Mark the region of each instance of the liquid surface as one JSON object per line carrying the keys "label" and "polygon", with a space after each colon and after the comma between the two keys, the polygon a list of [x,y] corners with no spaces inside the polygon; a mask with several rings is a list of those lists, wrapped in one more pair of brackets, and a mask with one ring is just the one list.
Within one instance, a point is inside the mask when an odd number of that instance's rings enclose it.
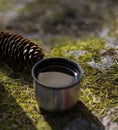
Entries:
{"label": "liquid surface", "polygon": [[65,73],[52,71],[50,72],[43,72],[38,75],[38,79],[40,83],[48,87],[56,87],[54,88],[64,87],[69,85],[73,83],[74,79],[74,75],[70,75]]}

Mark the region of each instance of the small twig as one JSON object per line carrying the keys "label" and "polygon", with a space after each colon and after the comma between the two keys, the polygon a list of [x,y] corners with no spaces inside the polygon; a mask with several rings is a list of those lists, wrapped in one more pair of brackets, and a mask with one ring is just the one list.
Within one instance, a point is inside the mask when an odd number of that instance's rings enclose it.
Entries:
{"label": "small twig", "polygon": [[23,126],[23,125],[18,119],[14,120],[19,124],[17,125]]}
{"label": "small twig", "polygon": [[4,117],[0,119],[0,123],[1,123],[6,120],[9,116],[9,115],[5,116]]}
{"label": "small twig", "polygon": [[11,103],[13,104],[9,103],[1,103],[0,106],[4,105],[13,106],[17,104],[15,103]]}
{"label": "small twig", "polygon": [[100,75],[102,76],[99,76],[92,81],[91,84],[95,83],[97,81],[103,77],[104,77],[104,75]]}
{"label": "small twig", "polygon": [[20,111],[20,112],[15,115],[18,116],[26,112],[22,111],[24,110]]}

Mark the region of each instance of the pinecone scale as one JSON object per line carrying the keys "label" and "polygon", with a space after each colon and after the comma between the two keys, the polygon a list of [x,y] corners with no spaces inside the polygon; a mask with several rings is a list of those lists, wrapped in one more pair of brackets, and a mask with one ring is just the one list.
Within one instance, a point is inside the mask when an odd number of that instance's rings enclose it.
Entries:
{"label": "pinecone scale", "polygon": [[38,44],[35,43],[25,38],[20,35],[13,34],[9,32],[5,31],[0,31],[0,57],[1,61],[4,61],[5,62],[11,67],[23,68],[24,69],[31,70],[34,64],[40,60],[43,59],[44,55],[42,48],[39,47]]}

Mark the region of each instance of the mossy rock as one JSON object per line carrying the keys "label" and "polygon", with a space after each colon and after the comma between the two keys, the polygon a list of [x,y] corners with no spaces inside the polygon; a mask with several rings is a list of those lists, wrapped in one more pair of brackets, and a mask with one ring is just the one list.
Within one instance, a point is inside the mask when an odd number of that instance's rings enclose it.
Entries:
{"label": "mossy rock", "polygon": [[[13,71],[4,64],[0,65],[0,117],[1,117],[0,121],[1,129],[9,129],[7,130],[13,129],[24,130],[28,129],[35,130],[51,130],[70,129],[68,130],[80,128],[80,125],[86,124],[87,128],[85,130],[95,129],[98,130],[103,130],[104,128],[100,121],[99,121],[110,107],[114,107],[118,105],[116,100],[118,93],[118,75],[116,72],[118,68],[116,63],[111,68],[104,70],[100,70],[93,68],[86,63],[93,59],[97,62],[100,62],[100,50],[104,49],[107,50],[105,47],[105,43],[103,39],[95,38],[82,39],[78,41],[71,40],[67,38],[63,38],[55,42],[60,43],[60,45],[55,47],[51,52],[47,53],[45,57],[63,57],[68,58],[81,65],[83,72],[83,77],[82,84],[78,98],[78,103],[73,109],[66,113],[61,114],[49,113],[39,108],[34,95],[34,90],[32,82],[31,74],[24,73],[18,72]],[[84,52],[79,55],[78,52]]]}
{"label": "mossy rock", "polygon": [[[98,117],[101,117],[104,113],[109,107],[117,106],[116,103],[116,98],[118,94],[118,82],[117,84],[118,79],[118,75],[116,72],[118,68],[117,64],[114,64],[111,68],[102,70],[103,69],[99,70],[95,68],[93,68],[89,65],[86,63],[92,60],[97,61],[95,62],[100,62],[100,58],[101,56],[100,51],[104,49],[104,50],[108,51],[106,47],[105,49],[105,42],[103,39],[97,38],[86,38],[88,39],[83,39],[79,41],[76,42],[72,41],[67,41],[67,39],[66,39],[62,41],[66,44],[58,46],[51,51],[51,56],[58,57],[63,57],[68,58],[73,60],[82,66],[83,70],[83,86],[81,87],[80,98]],[[82,55],[78,56],[79,51],[81,54],[82,50],[84,52]],[[69,53],[69,52],[73,52],[74,53]],[[78,54],[77,52],[78,50]]]}

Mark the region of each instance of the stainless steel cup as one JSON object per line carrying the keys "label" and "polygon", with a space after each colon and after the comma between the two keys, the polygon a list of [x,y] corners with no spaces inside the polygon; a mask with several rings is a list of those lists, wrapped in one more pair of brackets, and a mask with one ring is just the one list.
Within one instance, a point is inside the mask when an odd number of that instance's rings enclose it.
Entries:
{"label": "stainless steel cup", "polygon": [[[35,90],[35,94],[37,101],[38,102],[40,107],[48,111],[60,112],[68,110],[74,106],[77,103],[78,99],[78,93],[81,86],[80,83],[80,81],[82,77],[82,70],[80,66],[76,63],[68,59],[64,58],[46,58],[48,59],[44,59],[35,64],[32,70],[33,83],[34,83]],[[53,86],[53,87],[46,85],[42,84],[38,78],[38,76],[43,70],[48,71],[56,71],[74,75],[74,81],[70,84],[66,86],[61,87],[63,86],[58,87],[58,88]],[[64,82],[64,80],[63,80],[59,82]],[[58,80],[60,80],[59,78]]]}

